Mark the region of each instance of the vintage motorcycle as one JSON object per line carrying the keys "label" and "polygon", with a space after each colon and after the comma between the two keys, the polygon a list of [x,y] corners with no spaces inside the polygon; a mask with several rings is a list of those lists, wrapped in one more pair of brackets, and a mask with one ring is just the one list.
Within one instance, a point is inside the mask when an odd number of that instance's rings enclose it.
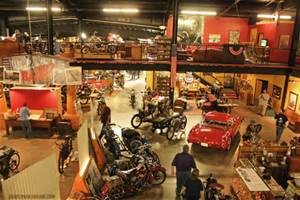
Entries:
{"label": "vintage motorcycle", "polygon": [[0,176],[1,176],[5,179],[7,179],[11,170],[13,172],[18,169],[20,162],[20,158],[19,153],[15,150],[11,148],[6,146],[2,146],[0,149]]}
{"label": "vintage motorcycle", "polygon": [[89,86],[85,83],[79,88],[79,89],[76,94],[77,94],[77,98],[82,106],[83,105],[84,105],[88,103],[90,98],[90,96],[92,92]]}
{"label": "vintage motorcycle", "polygon": [[83,54],[96,53],[96,54],[100,52],[105,52],[113,54],[117,52],[117,44],[113,42],[103,42],[100,37],[94,36],[92,36],[89,41],[84,43],[84,44],[81,48],[81,53]]}
{"label": "vintage motorcycle", "polygon": [[110,173],[111,176],[116,176],[120,178],[117,185],[114,185],[114,187],[109,187],[110,183],[106,181],[101,189],[101,196],[111,199],[118,199],[130,196],[152,185],[161,185],[166,179],[166,169],[159,164],[158,164],[151,159],[147,158],[146,159],[139,155],[134,155],[131,161],[137,165],[131,169],[125,171],[123,170],[119,170],[116,165],[111,168]]}

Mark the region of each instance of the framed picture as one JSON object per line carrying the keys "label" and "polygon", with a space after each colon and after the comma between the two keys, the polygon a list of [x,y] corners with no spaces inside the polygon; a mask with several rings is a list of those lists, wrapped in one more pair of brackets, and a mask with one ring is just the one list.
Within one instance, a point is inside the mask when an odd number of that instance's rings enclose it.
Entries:
{"label": "framed picture", "polygon": [[99,170],[93,158],[91,158],[91,160],[89,164],[86,172],[84,178],[85,183],[87,187],[93,195],[98,195],[99,191],[99,188],[101,188],[103,184],[102,178]]}
{"label": "framed picture", "polygon": [[66,68],[66,77],[67,85],[81,85],[82,83],[82,71],[81,67],[69,67],[71,68]]}
{"label": "framed picture", "polygon": [[289,46],[289,41],[290,35],[280,35],[279,42],[279,48],[282,49],[287,49]]}
{"label": "framed picture", "polygon": [[238,31],[229,31],[229,44],[239,44],[240,38],[240,32]]}
{"label": "framed picture", "polygon": [[209,43],[219,43],[221,40],[221,35],[219,34],[209,34]]}
{"label": "framed picture", "polygon": [[21,75],[20,71],[8,70],[4,70],[4,82],[7,84],[20,84],[21,82]]}
{"label": "framed picture", "polygon": [[273,87],[272,96],[277,99],[280,99],[281,95],[281,92],[282,88],[275,85],[273,85]]}
{"label": "framed picture", "polygon": [[0,82],[3,82],[4,80],[4,67],[0,66]]}
{"label": "framed picture", "polygon": [[295,92],[290,92],[289,95],[288,107],[289,109],[295,111],[296,109],[297,102],[298,96],[298,94],[294,93]]}
{"label": "framed picture", "polygon": [[66,85],[66,70],[63,68],[55,68],[54,70],[53,68],[53,73],[52,82],[53,84],[62,85]]}

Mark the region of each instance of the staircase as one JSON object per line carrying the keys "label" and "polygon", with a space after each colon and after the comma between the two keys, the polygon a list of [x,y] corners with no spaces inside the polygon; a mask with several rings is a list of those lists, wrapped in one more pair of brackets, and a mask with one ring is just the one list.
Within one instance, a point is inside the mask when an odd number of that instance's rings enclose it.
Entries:
{"label": "staircase", "polygon": [[199,79],[202,84],[209,86],[213,86],[217,81],[221,83],[222,82],[215,77],[213,75],[201,73],[199,72],[195,73],[197,72],[193,72],[193,76],[198,79]]}

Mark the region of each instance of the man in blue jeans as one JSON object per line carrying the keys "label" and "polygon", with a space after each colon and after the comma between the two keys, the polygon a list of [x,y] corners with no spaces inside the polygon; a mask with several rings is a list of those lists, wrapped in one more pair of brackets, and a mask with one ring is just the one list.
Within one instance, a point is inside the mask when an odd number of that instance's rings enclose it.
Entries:
{"label": "man in blue jeans", "polygon": [[179,198],[183,186],[187,180],[190,174],[191,170],[196,168],[196,165],[193,156],[189,154],[189,147],[188,145],[184,145],[183,148],[183,152],[176,154],[176,155],[173,160],[172,165],[172,174],[175,174],[174,168],[176,168],[176,176],[177,180],[176,193],[176,197]]}
{"label": "man in blue jeans", "polygon": [[279,113],[275,115],[276,123],[276,138],[275,142],[277,143],[279,142],[284,129],[286,125],[285,125],[288,120],[286,116],[282,113],[284,113],[281,109]]}
{"label": "man in blue jeans", "polygon": [[26,138],[28,138],[32,131],[31,125],[29,117],[30,116],[30,112],[29,108],[28,108],[26,103],[24,103],[22,107],[21,106],[19,113],[20,111],[20,119],[22,123],[22,129],[24,134]]}

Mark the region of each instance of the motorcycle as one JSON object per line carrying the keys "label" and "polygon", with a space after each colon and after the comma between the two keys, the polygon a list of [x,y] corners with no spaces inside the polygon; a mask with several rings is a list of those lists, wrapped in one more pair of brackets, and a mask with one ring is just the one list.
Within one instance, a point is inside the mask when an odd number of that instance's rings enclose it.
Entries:
{"label": "motorcycle", "polygon": [[135,91],[133,88],[130,93],[130,104],[133,110],[135,108],[136,102],[136,96]]}
{"label": "motorcycle", "polygon": [[208,178],[206,180],[204,190],[204,199],[207,200],[236,200],[236,198],[235,197],[230,195],[226,195],[221,192],[224,188],[225,187],[221,184],[219,184],[216,178],[215,179],[211,173]]}
{"label": "motorcycle", "polygon": [[5,179],[7,179],[11,170],[13,172],[18,169],[20,162],[20,158],[19,153],[15,150],[11,148],[6,146],[2,146],[0,149],[0,176],[1,176]]}
{"label": "motorcycle", "polygon": [[93,53],[106,52],[113,54],[117,52],[117,45],[113,42],[103,42],[100,38],[96,36],[95,37],[91,36],[93,37],[81,47],[81,53],[84,54]]}
{"label": "motorcycle", "polygon": [[79,99],[80,103],[81,104],[83,105],[88,103],[89,102],[89,98],[92,91],[91,90],[87,84],[85,84],[78,90],[77,95],[77,99]]}
{"label": "motorcycle", "polygon": [[114,159],[117,160],[120,158],[121,154],[121,149],[118,141],[119,139],[118,137],[112,129],[110,125],[109,125],[105,127],[104,126],[99,137],[99,139],[101,142],[103,135],[105,140],[104,144],[113,155]]}

